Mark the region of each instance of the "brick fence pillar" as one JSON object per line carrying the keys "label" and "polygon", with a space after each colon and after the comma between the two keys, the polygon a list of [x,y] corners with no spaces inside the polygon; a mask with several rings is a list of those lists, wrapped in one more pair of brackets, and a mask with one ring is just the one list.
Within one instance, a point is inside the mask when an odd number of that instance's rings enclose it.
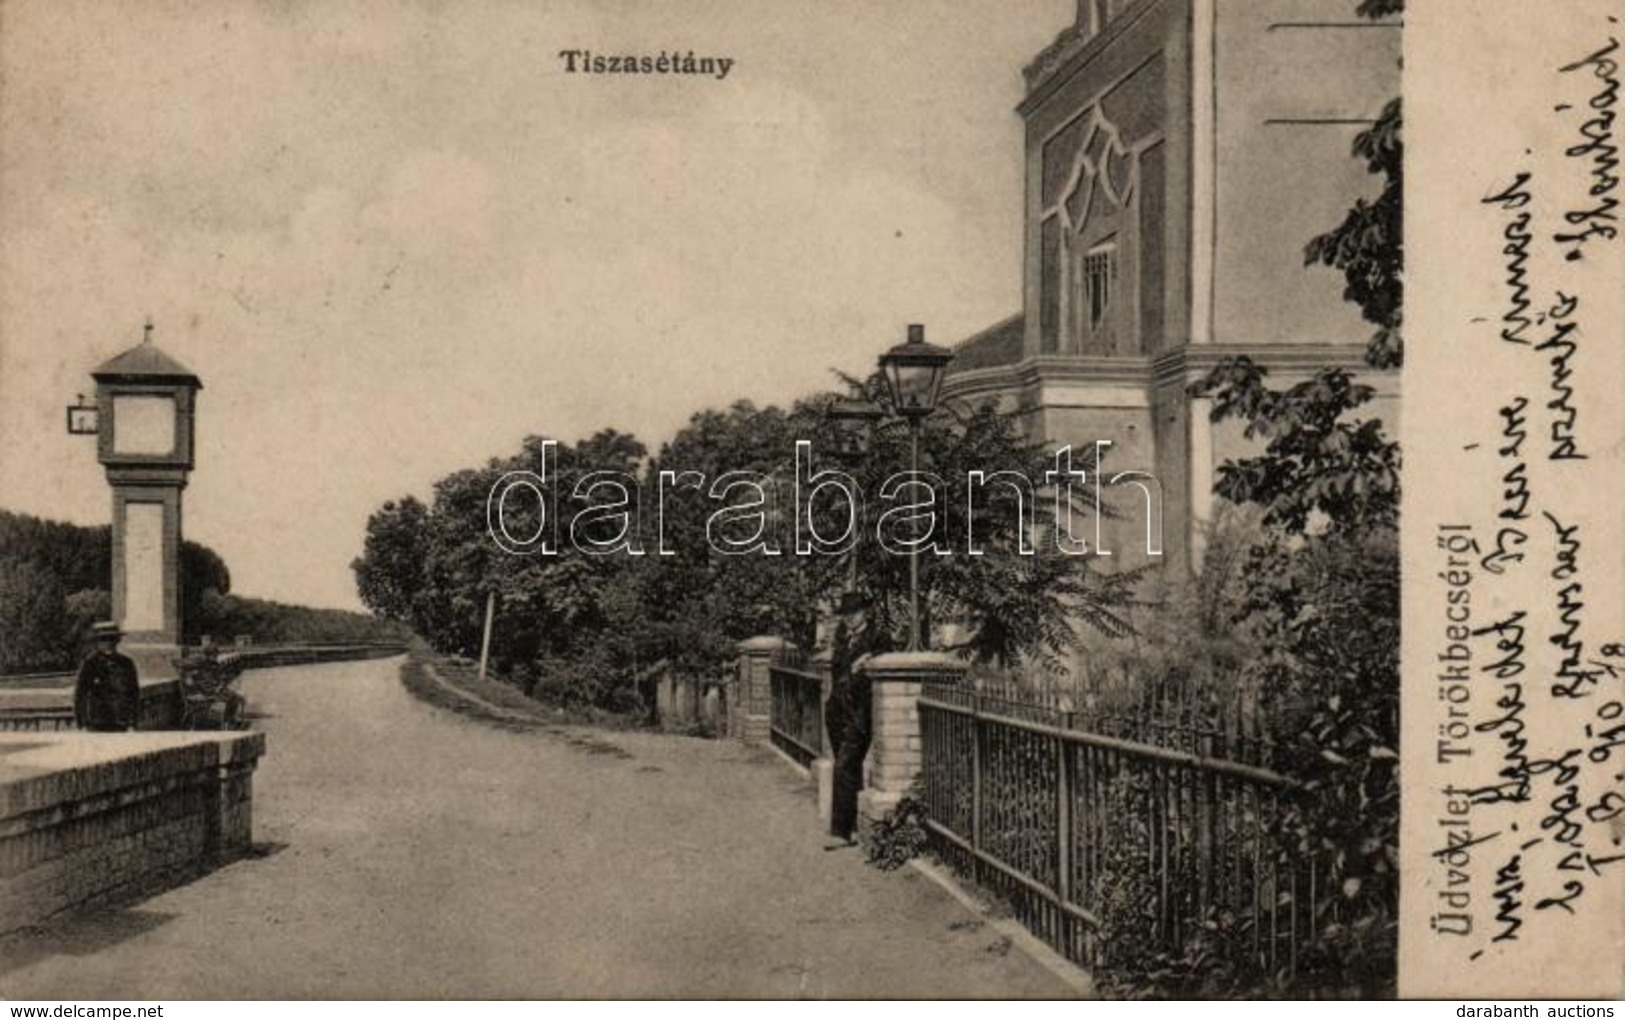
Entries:
{"label": "brick fence pillar", "polygon": [[790,642],[776,636],[761,636],[748,639],[737,644],[738,662],[734,701],[730,711],[730,734],[749,744],[766,744],[770,742],[771,699],[770,668],[795,647]]}
{"label": "brick fence pillar", "polygon": [[871,683],[872,739],[866,764],[867,782],[859,800],[860,812],[865,819],[876,820],[892,810],[908,792],[922,771],[922,751],[918,704],[923,683],[958,683],[963,679],[967,665],[961,660],[941,652],[889,652],[863,660],[857,667]]}

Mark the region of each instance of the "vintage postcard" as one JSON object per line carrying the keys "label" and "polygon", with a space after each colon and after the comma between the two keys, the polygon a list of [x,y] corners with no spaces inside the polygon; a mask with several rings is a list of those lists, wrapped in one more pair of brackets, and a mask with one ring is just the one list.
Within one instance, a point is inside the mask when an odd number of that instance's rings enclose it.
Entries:
{"label": "vintage postcard", "polygon": [[0,0],[0,995],[12,1000],[741,998],[1460,999],[1471,1016],[1603,1017],[1625,989],[1625,569],[1625,262],[1617,133],[1625,0],[682,0]]}

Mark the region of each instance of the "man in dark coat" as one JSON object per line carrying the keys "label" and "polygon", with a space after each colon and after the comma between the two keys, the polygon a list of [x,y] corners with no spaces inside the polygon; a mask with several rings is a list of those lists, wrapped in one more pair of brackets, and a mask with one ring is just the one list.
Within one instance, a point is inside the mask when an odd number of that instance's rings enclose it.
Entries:
{"label": "man in dark coat", "polygon": [[871,742],[871,710],[869,680],[856,668],[862,605],[854,593],[842,598],[831,653],[831,691],[826,710],[826,722],[832,745],[832,800],[829,834],[843,842],[828,848],[854,844],[858,798],[863,786],[863,766]]}
{"label": "man in dark coat", "polygon": [[140,699],[136,667],[131,659],[117,651],[121,634],[116,623],[99,621],[91,628],[96,647],[82,661],[77,677],[74,700],[75,721],[79,728],[92,731],[117,732],[136,728]]}

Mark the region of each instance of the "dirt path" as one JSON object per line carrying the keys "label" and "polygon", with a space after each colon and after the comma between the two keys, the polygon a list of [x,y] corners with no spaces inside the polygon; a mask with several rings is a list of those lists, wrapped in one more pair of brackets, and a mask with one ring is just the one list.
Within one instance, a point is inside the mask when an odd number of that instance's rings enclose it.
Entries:
{"label": "dirt path", "polygon": [[243,681],[270,743],[256,780],[256,837],[266,852],[127,909],[0,942],[0,995],[9,998],[383,998],[1003,996],[1067,997],[1070,988],[912,869],[886,875],[864,865],[855,851],[824,852],[805,783],[775,757],[730,743],[624,732],[571,742],[567,733],[505,730],[412,699],[397,679],[398,659],[265,671]]}

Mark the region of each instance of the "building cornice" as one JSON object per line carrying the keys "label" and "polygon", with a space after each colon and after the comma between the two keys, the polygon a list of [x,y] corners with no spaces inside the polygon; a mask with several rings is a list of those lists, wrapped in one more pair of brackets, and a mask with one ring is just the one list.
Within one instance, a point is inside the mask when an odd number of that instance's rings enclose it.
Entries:
{"label": "building cornice", "polygon": [[1264,368],[1290,374],[1307,374],[1326,368],[1340,368],[1352,371],[1398,375],[1371,368],[1364,361],[1366,344],[1362,342],[1340,343],[1249,343],[1188,345],[1162,355],[1153,363],[1153,382],[1160,385],[1179,379],[1189,379],[1206,374],[1225,360],[1244,356]]}
{"label": "building cornice", "polygon": [[1045,383],[1151,388],[1198,379],[1227,359],[1244,356],[1266,369],[1288,375],[1309,374],[1324,368],[1338,368],[1383,378],[1386,386],[1398,387],[1398,371],[1373,369],[1364,362],[1365,343],[1347,343],[1253,343],[1186,345],[1154,358],[1091,357],[1052,354],[1030,357],[1012,364],[950,374],[943,384],[943,399],[965,399],[1010,393],[1018,396],[1035,391]]}
{"label": "building cornice", "polygon": [[1150,383],[1150,362],[1145,359],[1086,357],[1050,354],[1027,358],[1017,363],[950,375],[943,383],[943,398],[968,398],[1004,392],[1020,392],[1037,388],[1046,382],[1076,383],[1108,386],[1145,387]]}

